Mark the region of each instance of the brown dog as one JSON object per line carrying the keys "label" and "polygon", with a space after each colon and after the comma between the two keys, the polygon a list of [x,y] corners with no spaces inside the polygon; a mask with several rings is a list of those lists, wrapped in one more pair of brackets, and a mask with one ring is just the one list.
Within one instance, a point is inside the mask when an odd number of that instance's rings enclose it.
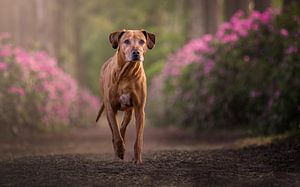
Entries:
{"label": "brown dog", "polygon": [[[145,116],[144,109],[146,101],[146,96],[147,92],[146,88],[146,78],[143,66],[144,55],[148,49],[152,49],[155,44],[155,35],[142,30],[125,30],[116,32],[110,34],[109,40],[113,48],[117,50],[114,56],[104,63],[101,69],[100,80],[100,88],[102,100],[103,102],[98,114],[96,121],[97,122],[105,108],[108,122],[112,132],[112,140],[115,153],[120,159],[124,159],[125,145],[124,143],[126,128],[131,119],[132,113],[134,110],[136,126],[136,139],[134,147],[134,159],[135,163],[142,163],[141,151],[143,143],[143,135]],[[116,115],[119,110],[125,111],[125,114],[120,128],[118,124],[117,125]]]}

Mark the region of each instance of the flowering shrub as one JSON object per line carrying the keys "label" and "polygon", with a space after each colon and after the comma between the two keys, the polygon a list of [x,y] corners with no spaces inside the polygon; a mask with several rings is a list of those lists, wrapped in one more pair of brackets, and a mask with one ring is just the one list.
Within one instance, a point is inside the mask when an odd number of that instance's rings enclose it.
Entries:
{"label": "flowering shrub", "polygon": [[165,102],[156,119],[160,119],[163,123],[186,127],[203,128],[219,126],[250,125],[255,129],[268,133],[281,132],[292,129],[299,129],[300,119],[300,72],[299,65],[300,55],[298,51],[300,47],[300,43],[298,39],[300,35],[300,14],[299,10],[291,8],[288,12],[282,13],[269,9],[263,13],[253,11],[249,17],[245,18],[242,12],[237,12],[229,21],[222,24],[215,36],[207,35],[191,41],[176,53],[170,56],[160,76],[153,80],[151,96],[155,97],[160,93],[164,94],[159,102]]}
{"label": "flowering shrub", "polygon": [[52,58],[45,52],[29,52],[21,48],[12,46],[8,41],[9,34],[1,34],[0,37],[0,125],[2,129],[17,131],[24,128],[38,129],[48,129],[59,128],[62,126],[75,125],[86,124],[91,121],[87,119],[94,119],[94,116],[89,116],[98,110],[98,100],[85,89],[80,89],[76,80],[62,70],[57,64],[56,59]]}

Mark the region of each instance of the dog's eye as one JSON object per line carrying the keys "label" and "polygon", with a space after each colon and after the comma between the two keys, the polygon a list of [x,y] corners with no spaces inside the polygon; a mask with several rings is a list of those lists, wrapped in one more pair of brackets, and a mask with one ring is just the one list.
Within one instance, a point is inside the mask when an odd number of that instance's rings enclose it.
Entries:
{"label": "dog's eye", "polygon": [[141,45],[145,44],[145,41],[144,40],[140,40],[139,43]]}
{"label": "dog's eye", "polygon": [[131,44],[130,43],[130,39],[129,41],[128,39],[123,42],[127,45]]}

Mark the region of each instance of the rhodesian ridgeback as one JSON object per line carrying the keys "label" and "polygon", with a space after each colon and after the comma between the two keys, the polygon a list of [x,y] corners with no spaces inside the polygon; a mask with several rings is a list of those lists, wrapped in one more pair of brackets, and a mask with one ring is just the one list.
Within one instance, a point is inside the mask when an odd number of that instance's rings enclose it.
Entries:
{"label": "rhodesian ridgeback", "polygon": [[[109,40],[113,48],[117,50],[115,54],[103,64],[100,74],[100,90],[102,102],[96,121],[97,122],[104,110],[106,111],[107,119],[112,132],[112,141],[115,153],[120,159],[124,159],[125,147],[125,135],[127,126],[131,120],[133,111],[135,115],[136,131],[136,138],[134,146],[134,163],[142,163],[142,156],[141,154],[143,142],[143,135],[145,119],[145,114],[144,110],[146,101],[147,90],[146,81],[146,77],[143,66],[144,56],[148,49],[152,49],[155,44],[155,35],[143,30],[123,30],[121,31],[110,33]],[[118,111],[124,111],[125,113],[121,125],[119,126],[116,119],[116,115]]]}

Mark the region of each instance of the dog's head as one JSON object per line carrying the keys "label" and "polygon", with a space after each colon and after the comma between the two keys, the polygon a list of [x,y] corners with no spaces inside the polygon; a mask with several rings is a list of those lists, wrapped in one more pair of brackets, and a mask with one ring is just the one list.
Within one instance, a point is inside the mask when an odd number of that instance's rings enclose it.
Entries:
{"label": "dog's head", "polygon": [[147,50],[147,49],[151,49],[154,47],[155,43],[155,35],[144,30],[121,30],[123,31],[119,31],[111,33],[109,37],[109,40],[113,48],[116,49],[118,48],[118,51],[121,57],[124,61],[129,62],[140,62],[144,60],[144,56]]}

